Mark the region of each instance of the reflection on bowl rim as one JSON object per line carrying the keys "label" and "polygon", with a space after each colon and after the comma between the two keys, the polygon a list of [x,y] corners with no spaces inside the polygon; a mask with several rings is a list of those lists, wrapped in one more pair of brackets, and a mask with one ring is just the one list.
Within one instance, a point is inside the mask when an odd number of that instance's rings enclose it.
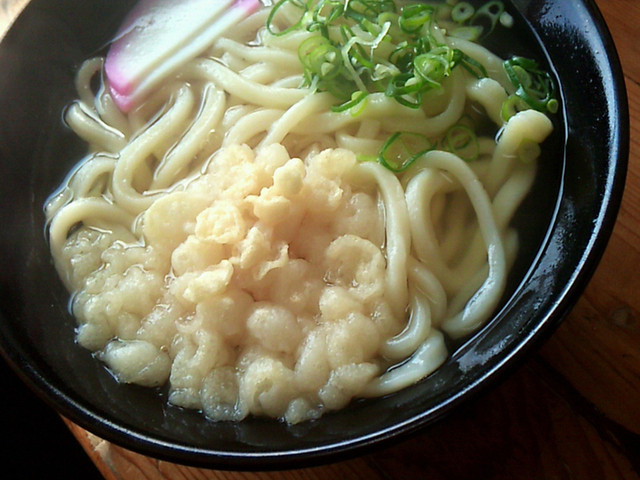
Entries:
{"label": "reflection on bowl rim", "polygon": [[[456,393],[434,407],[370,434],[309,448],[266,452],[244,452],[221,451],[181,445],[128,428],[113,421],[58,388],[47,379],[48,372],[39,370],[23,360],[28,357],[20,345],[9,345],[4,349],[5,338],[0,338],[1,353],[27,384],[48,403],[72,421],[101,437],[130,449],[160,458],[181,463],[230,469],[255,469],[291,468],[347,458],[374,447],[378,448],[405,437],[440,419],[457,406],[495,383],[508,371],[512,371],[529,351],[553,331],[579,297],[598,264],[613,227],[622,196],[629,145],[628,109],[624,80],[613,42],[601,16],[592,2],[587,0],[583,6],[592,17],[598,29],[597,34],[604,47],[601,59],[611,70],[611,87],[607,92],[608,112],[614,117],[610,119],[611,133],[611,160],[616,169],[610,169],[606,191],[598,210],[599,215],[592,228],[587,252],[573,268],[567,287],[554,297],[555,306],[549,313],[519,338],[516,346],[498,358],[492,357],[492,367]],[[462,350],[455,358],[456,363],[468,361]],[[523,4],[528,0],[518,0],[515,4]],[[484,330],[476,338],[484,336]],[[551,21],[543,17],[540,21]]]}

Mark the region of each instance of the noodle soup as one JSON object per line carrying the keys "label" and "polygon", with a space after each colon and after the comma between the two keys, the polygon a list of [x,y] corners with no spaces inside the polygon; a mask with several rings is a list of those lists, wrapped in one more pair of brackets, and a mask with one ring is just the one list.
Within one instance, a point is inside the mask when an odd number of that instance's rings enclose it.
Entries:
{"label": "noodle soup", "polygon": [[[97,355],[120,382],[152,387],[167,385],[170,404],[202,411],[209,419],[239,421],[250,415],[276,417],[293,424],[321,417],[324,412],[342,408],[355,398],[383,396],[417,383],[442,365],[454,344],[476,331],[492,317],[510,287],[509,276],[523,241],[512,220],[536,183],[543,143],[555,128],[551,118],[557,109],[551,77],[528,58],[502,59],[478,41],[494,29],[509,30],[513,18],[495,1],[475,8],[465,2],[433,5],[386,1],[341,3],[283,1],[254,11],[140,97],[123,100],[109,78],[111,54],[86,61],[77,75],[78,99],[66,110],[65,121],[91,148],[47,204],[48,232],[56,268],[73,297],[71,309],[78,322],[77,342]],[[96,92],[91,86],[94,78],[102,79]]]}

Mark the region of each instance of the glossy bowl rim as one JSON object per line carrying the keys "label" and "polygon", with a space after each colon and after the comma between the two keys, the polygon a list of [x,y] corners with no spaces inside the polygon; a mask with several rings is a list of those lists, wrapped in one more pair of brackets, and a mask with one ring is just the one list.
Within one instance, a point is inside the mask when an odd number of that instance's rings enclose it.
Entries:
{"label": "glossy bowl rim", "polygon": [[11,345],[8,339],[0,338],[0,353],[22,380],[46,403],[70,420],[106,440],[143,454],[166,460],[189,465],[225,469],[260,470],[284,469],[315,465],[346,459],[382,447],[406,437],[440,420],[462,403],[468,401],[498,382],[520,365],[526,354],[537,346],[554,331],[577,301],[591,278],[604,252],[612,232],[622,200],[629,153],[629,116],[627,94],[621,64],[611,35],[599,9],[593,0],[581,0],[591,17],[605,48],[606,64],[610,70],[606,75],[612,80],[610,106],[616,110],[609,112],[615,121],[614,136],[610,149],[610,161],[616,168],[610,169],[606,194],[599,209],[599,216],[592,230],[588,253],[573,268],[574,274],[552,312],[541,319],[527,336],[519,338],[518,346],[502,357],[499,363],[479,377],[456,395],[439,404],[433,411],[427,411],[380,431],[353,439],[313,448],[274,452],[230,452],[191,447],[166,441],[126,428],[99,415],[47,381],[46,372],[38,371],[26,360],[27,356],[19,345]]}

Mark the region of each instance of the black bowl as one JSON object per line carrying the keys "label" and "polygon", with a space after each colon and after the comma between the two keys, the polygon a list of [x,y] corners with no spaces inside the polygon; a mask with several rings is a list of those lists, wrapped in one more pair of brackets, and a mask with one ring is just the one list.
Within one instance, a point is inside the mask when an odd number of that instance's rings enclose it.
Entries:
{"label": "black bowl", "polygon": [[515,40],[502,45],[497,37],[493,46],[500,54],[529,53],[546,60],[559,79],[563,110],[556,117],[556,132],[545,148],[546,161],[528,206],[520,211],[515,223],[529,238],[515,267],[503,306],[489,325],[463,343],[451,346],[454,354],[437,372],[414,386],[384,398],[354,402],[349,407],[315,421],[292,426],[268,419],[251,418],[236,424],[207,422],[201,414],[167,406],[165,392],[118,384],[92,355],[74,343],[74,322],[67,309],[68,296],[53,269],[45,236],[42,204],[84,152],[84,146],[62,125],[61,112],[74,95],[73,80],[78,63],[102,49],[133,2],[106,0],[32,0],[0,44],[0,150],[1,234],[0,347],[3,357],[18,374],[49,405],[79,425],[105,439],[138,452],[179,463],[225,469],[284,469],[344,459],[403,437],[434,422],[500,378],[556,328],[583,291],[602,254],[611,233],[623,191],[629,144],[628,109],[622,71],[609,33],[593,1],[515,0],[508,10],[516,17]]}

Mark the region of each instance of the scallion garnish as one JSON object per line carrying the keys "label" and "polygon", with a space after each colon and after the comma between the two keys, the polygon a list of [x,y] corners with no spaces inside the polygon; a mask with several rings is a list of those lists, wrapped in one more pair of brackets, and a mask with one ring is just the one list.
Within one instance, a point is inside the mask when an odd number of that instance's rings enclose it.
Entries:
{"label": "scallion garnish", "polygon": [[458,124],[449,128],[445,134],[442,142],[444,149],[456,155],[466,161],[472,161],[478,158],[479,152],[479,147],[477,137],[472,128],[466,125]]}
{"label": "scallion garnish", "polygon": [[424,135],[410,132],[396,132],[389,137],[383,146],[378,157],[378,162],[386,168],[395,173],[399,173],[405,170],[417,159],[435,147],[435,143]]}
{"label": "scallion garnish", "polygon": [[[267,30],[275,35],[283,35],[294,30],[304,29],[316,35],[300,44],[299,54],[304,70],[304,86],[312,87],[319,91],[329,91],[345,103],[337,111],[344,111],[351,103],[355,92],[360,91],[367,94],[381,92],[406,106],[418,108],[426,91],[440,87],[445,79],[457,65],[461,64],[476,76],[485,76],[482,66],[459,51],[437,40],[443,36],[436,34],[438,27],[435,22],[437,7],[423,3],[412,3],[399,8],[393,0],[279,0],[272,8],[267,20]],[[296,18],[294,25],[280,30],[276,27],[279,15],[287,8],[287,18]]]}
{"label": "scallion garnish", "polygon": [[524,110],[530,108],[526,102],[521,98],[517,95],[514,94],[509,96],[502,106],[501,115],[503,121],[506,122],[513,116],[517,113]]}
{"label": "scallion garnish", "polygon": [[549,73],[539,68],[538,63],[531,59],[520,57],[514,57],[504,62],[504,68],[510,81],[516,89],[514,94],[518,97],[531,108],[544,113],[556,113],[558,108],[558,102],[555,96],[555,85]]}
{"label": "scallion garnish", "polygon": [[[366,92],[358,91],[352,94],[351,100],[348,101],[336,106],[331,107],[332,112],[341,112],[349,110],[352,116],[356,116],[361,113],[362,109],[366,103],[365,101],[368,95]],[[353,108],[358,105],[360,105],[360,109],[355,109]]]}
{"label": "scallion garnish", "polygon": [[[279,36],[285,35],[290,32],[297,30],[302,26],[308,6],[308,0],[280,0],[275,4],[273,5],[266,21],[266,28],[272,35]],[[288,27],[282,30],[274,29],[272,27],[274,19],[280,10],[280,9],[286,6],[291,6],[300,10],[300,15],[299,19]]]}
{"label": "scallion garnish", "polygon": [[460,2],[453,6],[451,13],[451,17],[454,22],[459,23],[463,23],[471,19],[475,13],[475,9],[470,3],[466,2]]}
{"label": "scallion garnish", "polygon": [[510,16],[505,16],[504,6],[503,2],[494,0],[486,3],[476,10],[470,3],[464,1],[454,4],[451,10],[451,20],[458,26],[449,33],[455,37],[471,41],[476,41],[489,35],[495,28],[498,23],[504,23],[506,18],[510,18]]}
{"label": "scallion garnish", "polygon": [[499,21],[504,11],[504,4],[500,1],[489,1],[480,7],[470,19],[470,24],[477,26],[482,27],[483,31],[482,36],[486,36],[494,30]]}
{"label": "scallion garnish", "polygon": [[[273,6],[267,20],[267,31],[280,37],[296,30],[305,30],[313,35],[300,44],[298,53],[303,69],[303,85],[317,91],[329,92],[340,102],[331,108],[332,112],[359,115],[365,108],[369,94],[382,93],[409,108],[420,108],[427,92],[439,88],[456,67],[461,66],[477,79],[488,77],[485,67],[462,51],[443,42],[444,34],[475,41],[490,34],[499,22],[508,26],[512,20],[501,1],[489,1],[477,9],[470,3],[465,1],[439,6],[423,3],[398,3],[394,0],[278,0]],[[476,159],[479,153],[478,140],[472,128],[463,122],[452,127],[436,142],[418,133],[404,131],[393,133],[382,147],[376,160],[392,172],[401,173],[419,157],[438,145],[468,161]],[[520,57],[515,57],[504,62],[505,72],[516,90],[503,105],[502,117],[505,122],[519,111],[530,108],[553,113],[558,109],[554,84],[549,74],[540,69],[535,61]],[[435,22],[444,14],[449,15],[452,27],[446,33]],[[529,146],[523,144],[520,157],[531,157]],[[285,19],[283,28],[279,27],[281,17]],[[373,160],[369,156],[361,160]]]}
{"label": "scallion garnish", "polygon": [[435,10],[433,6],[426,4],[413,4],[402,8],[401,13],[398,19],[398,23],[403,32],[410,35],[422,33],[424,26],[429,27],[432,21]]}
{"label": "scallion garnish", "polygon": [[488,76],[486,70],[482,64],[467,55],[459,49],[454,49],[454,63],[459,64],[475,77],[479,79],[484,78]]}

